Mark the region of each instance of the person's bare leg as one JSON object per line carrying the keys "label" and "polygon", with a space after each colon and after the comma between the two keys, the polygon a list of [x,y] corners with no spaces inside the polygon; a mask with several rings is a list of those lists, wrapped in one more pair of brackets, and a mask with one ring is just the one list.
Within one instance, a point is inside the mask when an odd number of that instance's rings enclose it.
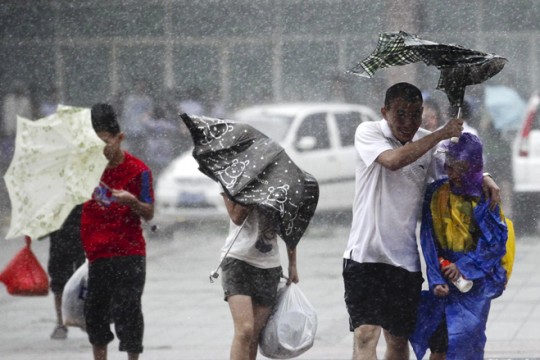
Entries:
{"label": "person's bare leg", "polygon": [[254,322],[254,326],[253,335],[250,347],[250,360],[255,360],[257,356],[258,347],[260,335],[262,330],[266,324],[272,310],[272,307],[268,306],[253,305]]}
{"label": "person's bare leg", "polygon": [[250,352],[250,347],[254,334],[254,317],[251,297],[243,295],[234,295],[227,298],[234,325],[234,334],[230,354],[230,360],[249,360]]}
{"label": "person's bare leg", "polygon": [[385,360],[409,360],[409,352],[408,339],[405,337],[401,337],[395,336],[389,333],[385,329],[384,334],[387,345],[385,356]]}
{"label": "person's bare leg", "polygon": [[128,360],[138,360],[139,358],[139,353],[128,353]]}
{"label": "person's bare leg", "polygon": [[93,348],[93,352],[94,360],[106,360],[107,358],[107,345],[93,345],[92,348]]}
{"label": "person's bare leg", "polygon": [[54,293],[54,301],[55,311],[56,315],[57,325],[62,326],[63,324],[62,309],[61,311],[62,301],[62,292],[58,293]]}
{"label": "person's bare leg", "polygon": [[54,305],[56,317],[56,324],[54,329],[50,336],[52,340],[53,339],[58,340],[62,340],[67,338],[67,331],[68,333],[67,327],[63,325],[62,308],[61,310],[62,304],[62,292],[59,293],[53,293]]}
{"label": "person's bare leg", "polygon": [[354,330],[353,360],[377,360],[376,348],[380,335],[381,331],[381,327],[376,325],[361,325]]}

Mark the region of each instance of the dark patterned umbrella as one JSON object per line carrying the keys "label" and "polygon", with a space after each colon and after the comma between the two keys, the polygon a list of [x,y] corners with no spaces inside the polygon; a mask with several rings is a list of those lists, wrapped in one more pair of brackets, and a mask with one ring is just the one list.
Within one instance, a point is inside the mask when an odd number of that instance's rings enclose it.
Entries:
{"label": "dark patterned umbrella", "polygon": [[276,223],[279,236],[291,247],[295,247],[305,231],[315,211],[319,194],[318,183],[313,176],[299,168],[289,157],[281,146],[256,129],[249,125],[226,120],[183,114],[180,116],[190,131],[194,144],[193,156],[198,162],[200,171],[221,184],[225,192],[233,200],[244,205],[257,205],[279,220]]}
{"label": "dark patterned umbrella", "polygon": [[495,54],[490,54],[465,48],[459,45],[449,44],[441,44],[421,39],[416,36],[400,31],[401,32],[380,33],[378,44],[374,52],[353,68],[349,72],[362,76],[372,78],[376,70],[393,66],[419,62],[423,62],[428,65],[437,67],[441,72],[437,88],[445,91],[452,106],[461,107],[464,96],[465,86],[469,85],[478,84],[492,77],[502,70],[508,60]]}

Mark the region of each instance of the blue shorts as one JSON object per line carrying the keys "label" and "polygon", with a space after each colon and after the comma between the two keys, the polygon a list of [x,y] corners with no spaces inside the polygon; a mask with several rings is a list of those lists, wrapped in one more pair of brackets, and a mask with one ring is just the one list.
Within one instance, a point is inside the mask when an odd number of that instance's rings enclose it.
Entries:
{"label": "blue shorts", "polygon": [[380,263],[360,263],[344,258],[343,274],[345,289],[345,300],[350,319],[350,330],[352,331],[361,325],[379,325],[394,336],[409,337],[415,329],[418,305],[420,300],[421,288],[423,280],[421,272],[410,272],[402,268]]}

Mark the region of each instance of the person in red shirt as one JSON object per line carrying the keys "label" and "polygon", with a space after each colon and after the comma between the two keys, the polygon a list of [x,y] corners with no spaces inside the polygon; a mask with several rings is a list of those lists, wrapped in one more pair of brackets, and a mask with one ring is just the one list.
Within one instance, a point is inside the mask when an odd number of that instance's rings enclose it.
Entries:
{"label": "person in red shirt", "polygon": [[141,225],[141,218],[146,221],[152,220],[154,213],[154,199],[151,170],[140,160],[121,148],[124,136],[120,129],[114,109],[109,105],[100,103],[93,106],[91,110],[92,125],[98,136],[106,143],[104,154],[109,162],[90,200],[84,203],[81,218],[81,238],[84,250],[89,261],[88,290],[85,306],[86,327],[95,360],[107,360],[107,345],[115,338],[110,328],[111,319],[115,324],[115,328],[120,350],[128,352],[128,360],[136,360],[144,349],[142,344],[144,327],[141,299],[145,283],[146,267],[146,246]]}

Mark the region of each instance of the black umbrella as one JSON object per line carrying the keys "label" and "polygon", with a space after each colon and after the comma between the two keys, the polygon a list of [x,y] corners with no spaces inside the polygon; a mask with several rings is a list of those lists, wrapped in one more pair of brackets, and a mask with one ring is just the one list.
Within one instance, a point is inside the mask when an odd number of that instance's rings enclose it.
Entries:
{"label": "black umbrella", "polygon": [[276,218],[277,232],[289,247],[295,247],[307,228],[317,206],[319,191],[317,181],[313,176],[299,168],[289,157],[280,145],[248,124],[206,117],[183,114],[180,116],[190,131],[194,144],[193,156],[199,164],[199,170],[222,185],[225,192],[233,201],[245,205],[256,205]]}
{"label": "black umbrella", "polygon": [[451,106],[461,107],[463,102],[465,87],[469,85],[478,84],[492,77],[502,70],[508,59],[499,56],[465,48],[459,45],[451,44],[441,44],[421,39],[416,36],[400,31],[401,32],[381,33],[375,51],[365,59],[354,67],[350,72],[361,76],[372,78],[376,70],[393,66],[420,62],[437,67],[441,73],[437,88],[446,92]]}

